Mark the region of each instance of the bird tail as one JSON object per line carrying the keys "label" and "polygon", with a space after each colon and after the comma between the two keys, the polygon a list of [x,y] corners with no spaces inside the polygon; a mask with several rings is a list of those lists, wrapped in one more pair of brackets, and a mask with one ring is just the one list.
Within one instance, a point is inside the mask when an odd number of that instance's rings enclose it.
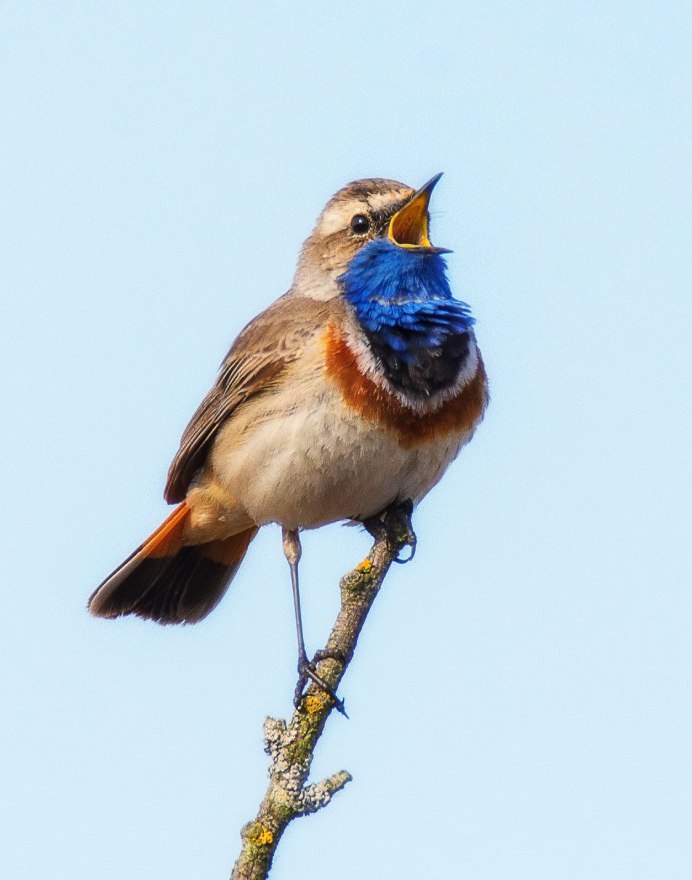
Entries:
{"label": "bird tail", "polygon": [[259,529],[252,527],[228,538],[197,545],[183,545],[183,533],[190,510],[183,501],[150,537],[101,583],[89,599],[88,608],[94,616],[108,618],[132,614],[164,624],[197,622],[209,614],[220,601],[242,562],[251,541]]}

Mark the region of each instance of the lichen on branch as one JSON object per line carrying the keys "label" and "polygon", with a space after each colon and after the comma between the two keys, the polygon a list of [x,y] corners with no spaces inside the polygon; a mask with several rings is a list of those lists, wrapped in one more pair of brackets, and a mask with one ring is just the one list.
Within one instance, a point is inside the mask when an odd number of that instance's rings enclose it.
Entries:
{"label": "lichen on branch", "polygon": [[[315,748],[334,705],[333,700],[314,683],[307,688],[289,723],[282,719],[266,718],[264,725],[264,748],[270,757],[269,784],[256,817],[241,830],[242,850],[233,870],[232,880],[260,880],[267,877],[281,836],[292,820],[323,808],[352,778],[346,770],[338,771],[320,782],[307,784]],[[382,516],[363,523],[376,540],[365,560],[341,579],[341,607],[324,650],[318,654],[317,671],[320,677],[336,691],[353,656],[360,631],[387,572],[406,545],[415,551],[415,537],[410,524],[411,504],[407,502],[387,510]]]}

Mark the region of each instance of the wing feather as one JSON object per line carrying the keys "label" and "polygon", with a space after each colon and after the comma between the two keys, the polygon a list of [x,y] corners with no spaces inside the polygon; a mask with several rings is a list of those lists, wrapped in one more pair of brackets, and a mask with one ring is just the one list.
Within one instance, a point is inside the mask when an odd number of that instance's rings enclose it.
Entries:
{"label": "wing feather", "polygon": [[330,303],[288,294],[278,300],[246,326],[234,343],[224,361],[215,384],[197,409],[182,436],[180,447],[170,466],[164,496],[168,503],[178,503],[184,499],[191,481],[199,469],[203,466],[212,443],[220,427],[248,399],[257,395],[276,391],[280,386],[288,366],[299,358],[306,345],[327,323]]}

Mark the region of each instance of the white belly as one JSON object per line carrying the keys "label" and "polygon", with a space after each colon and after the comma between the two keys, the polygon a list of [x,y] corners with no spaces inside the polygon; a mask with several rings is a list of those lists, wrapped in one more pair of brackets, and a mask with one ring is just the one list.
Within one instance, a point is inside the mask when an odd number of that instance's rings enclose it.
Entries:
{"label": "white belly", "polygon": [[433,487],[469,436],[452,435],[416,448],[403,448],[392,430],[385,430],[344,407],[336,392],[323,386],[306,388],[287,407],[285,397],[281,395],[281,412],[272,411],[272,397],[267,397],[237,413],[222,430],[212,453],[212,467],[216,481],[231,494],[257,524],[277,522],[287,528],[313,528],[330,522],[375,515],[392,502],[410,498],[416,503]]}

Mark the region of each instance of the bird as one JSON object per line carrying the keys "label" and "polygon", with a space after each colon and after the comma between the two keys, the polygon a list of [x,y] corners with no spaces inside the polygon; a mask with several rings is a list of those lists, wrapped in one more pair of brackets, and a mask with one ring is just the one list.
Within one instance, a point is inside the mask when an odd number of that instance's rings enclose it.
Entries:
{"label": "bird", "polygon": [[299,673],[326,687],[307,658],[300,614],[298,563],[301,555],[300,532],[339,521],[368,523],[396,504],[417,505],[439,480],[481,422],[489,399],[486,369],[477,343],[470,306],[452,295],[445,260],[448,249],[434,246],[429,239],[429,202],[440,173],[417,190],[395,180],[372,178],[350,182],[329,200],[302,248],[291,288],[255,318],[239,334],[222,363],[216,382],[191,418],[169,470],[163,497],[176,507],[164,522],[95,589],[87,605],[94,616],[105,618],[133,615],[163,624],[195,623],[206,617],[220,602],[260,527],[272,523],[281,525],[284,552],[290,567],[298,637]]}

